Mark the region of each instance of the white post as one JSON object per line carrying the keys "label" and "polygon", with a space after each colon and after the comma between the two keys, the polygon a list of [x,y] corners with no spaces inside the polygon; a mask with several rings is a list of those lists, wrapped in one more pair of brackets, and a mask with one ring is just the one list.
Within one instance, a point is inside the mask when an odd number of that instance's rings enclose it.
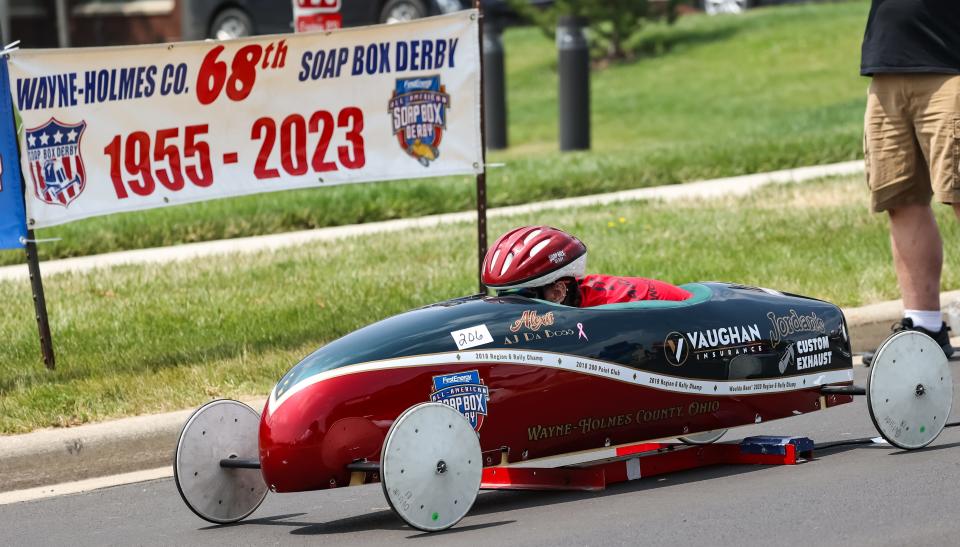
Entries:
{"label": "white post", "polygon": [[59,47],[64,48],[70,47],[70,41],[68,9],[67,0],[56,0],[56,15]]}

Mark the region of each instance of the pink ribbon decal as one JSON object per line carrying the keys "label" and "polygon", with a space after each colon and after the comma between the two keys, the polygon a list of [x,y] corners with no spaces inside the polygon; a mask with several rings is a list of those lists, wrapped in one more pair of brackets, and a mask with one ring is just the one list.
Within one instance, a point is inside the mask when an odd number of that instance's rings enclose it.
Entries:
{"label": "pink ribbon decal", "polygon": [[581,323],[577,323],[577,328],[578,326],[579,332],[578,339],[586,339],[584,340],[590,341],[589,340],[583,329],[583,324]]}

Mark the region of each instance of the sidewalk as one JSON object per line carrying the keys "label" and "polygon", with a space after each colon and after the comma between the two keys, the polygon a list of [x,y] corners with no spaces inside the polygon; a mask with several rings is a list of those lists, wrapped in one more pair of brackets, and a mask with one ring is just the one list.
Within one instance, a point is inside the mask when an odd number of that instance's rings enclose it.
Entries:
{"label": "sidewalk", "polygon": [[[167,247],[136,250],[41,262],[40,269],[44,277],[67,272],[79,272],[125,264],[139,264],[189,260],[201,257],[234,253],[250,253],[301,245],[315,241],[330,241],[364,235],[438,226],[459,223],[476,222],[476,212],[468,211],[413,218],[232,239],[185,244]],[[858,174],[863,172],[863,161],[847,162],[673,185],[653,187],[489,209],[488,218],[503,217],[547,210],[554,210],[638,200],[654,200],[701,199],[724,196],[747,194],[764,185],[798,182],[827,177]],[[26,263],[10,266],[0,267],[0,280],[26,280],[30,278]]]}

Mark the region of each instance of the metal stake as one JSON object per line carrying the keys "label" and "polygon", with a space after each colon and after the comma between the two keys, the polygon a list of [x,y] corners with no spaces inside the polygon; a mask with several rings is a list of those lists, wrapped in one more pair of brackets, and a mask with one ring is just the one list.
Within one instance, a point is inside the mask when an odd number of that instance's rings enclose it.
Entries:
{"label": "metal stake", "polygon": [[483,49],[482,53],[483,59],[484,121],[486,128],[485,145],[492,150],[504,149],[508,147],[507,108],[505,86],[505,73],[504,50],[502,42],[502,32],[503,22],[495,17],[484,23],[482,37]]}
{"label": "metal stake", "polygon": [[43,359],[47,369],[55,370],[55,359],[44,294],[35,239],[34,231],[30,228],[27,232],[27,240],[25,246],[37,322]]}
{"label": "metal stake", "polygon": [[[482,172],[476,175],[478,223],[478,248],[479,254],[478,275],[479,293],[485,294],[487,290],[482,280],[483,261],[487,248],[486,210],[487,206],[485,173],[486,169],[486,131],[484,101],[484,56],[480,54],[480,76],[481,80],[480,91],[480,120],[482,160]],[[474,6],[478,11],[479,48],[483,52],[484,33],[483,12],[480,0],[474,0]]]}

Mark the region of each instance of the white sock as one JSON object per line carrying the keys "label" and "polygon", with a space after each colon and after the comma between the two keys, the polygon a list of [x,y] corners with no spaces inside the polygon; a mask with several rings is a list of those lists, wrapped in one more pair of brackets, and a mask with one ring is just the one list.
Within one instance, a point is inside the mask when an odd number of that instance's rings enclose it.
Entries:
{"label": "white sock", "polygon": [[934,333],[939,332],[943,322],[941,311],[916,310],[904,309],[904,317],[912,319],[914,327],[920,327]]}

